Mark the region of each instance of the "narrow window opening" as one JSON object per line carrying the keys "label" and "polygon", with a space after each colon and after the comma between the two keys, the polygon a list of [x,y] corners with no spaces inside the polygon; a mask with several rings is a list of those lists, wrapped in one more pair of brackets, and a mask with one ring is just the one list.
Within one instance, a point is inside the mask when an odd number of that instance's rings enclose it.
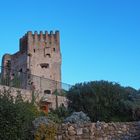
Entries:
{"label": "narrow window opening", "polygon": [[29,57],[33,55],[31,54],[30,52],[28,55]]}
{"label": "narrow window opening", "polygon": [[23,72],[22,67],[19,71],[19,72]]}
{"label": "narrow window opening", "polygon": [[56,49],[54,47],[53,49],[54,53]]}
{"label": "narrow window opening", "polygon": [[11,66],[11,61],[9,60],[7,60],[7,65],[6,63],[8,70],[10,70]]}
{"label": "narrow window opening", "polygon": [[49,68],[49,64],[47,63],[44,63],[40,64],[41,68]]}
{"label": "narrow window opening", "polygon": [[51,91],[49,90],[44,90],[44,94],[51,94]]}
{"label": "narrow window opening", "polygon": [[27,77],[28,77],[29,80],[31,77],[31,75],[29,73]]}
{"label": "narrow window opening", "polygon": [[34,48],[34,52],[35,54],[35,50]]}
{"label": "narrow window opening", "polygon": [[47,55],[50,59],[51,57],[51,55],[50,54],[46,54],[46,57]]}

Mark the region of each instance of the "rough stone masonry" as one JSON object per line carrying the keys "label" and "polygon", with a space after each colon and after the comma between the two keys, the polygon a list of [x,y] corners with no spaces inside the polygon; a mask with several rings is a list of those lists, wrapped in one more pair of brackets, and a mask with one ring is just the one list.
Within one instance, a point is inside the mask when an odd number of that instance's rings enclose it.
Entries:
{"label": "rough stone masonry", "polygon": [[[61,59],[60,44],[59,31],[55,31],[55,33],[53,33],[53,31],[43,33],[42,31],[39,33],[35,31],[33,34],[30,30],[20,39],[20,42],[19,51],[14,54],[6,54],[3,56],[2,63],[2,78],[6,78],[7,74],[9,77],[12,81],[12,78],[17,76],[20,77],[20,88],[29,89],[32,87],[32,83],[34,85],[35,89],[40,91],[44,93],[51,93],[56,89],[61,89],[61,83],[60,85],[61,79]],[[57,83],[54,81],[58,81]]]}
{"label": "rough stone masonry", "polygon": [[140,140],[140,122],[114,122],[110,123],[100,122],[96,122],[98,123],[93,123],[77,124],[73,124],[67,123],[69,124],[63,124],[58,127],[57,135],[55,139],[58,140]]}

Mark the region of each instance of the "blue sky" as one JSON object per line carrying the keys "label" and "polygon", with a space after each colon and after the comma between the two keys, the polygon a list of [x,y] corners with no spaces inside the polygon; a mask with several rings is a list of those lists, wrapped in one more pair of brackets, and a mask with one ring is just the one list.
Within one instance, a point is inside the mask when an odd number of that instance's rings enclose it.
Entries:
{"label": "blue sky", "polygon": [[118,82],[124,86],[131,86],[137,89],[140,89],[140,7],[140,0],[38,0],[11,0],[4,0],[6,1],[1,1],[0,8],[0,61],[3,54],[6,53],[14,53],[18,51],[19,43],[19,38],[25,34],[29,30],[33,31],[48,30],[60,30],[61,39],[62,65],[62,81],[66,83],[73,84],[80,82],[98,80],[106,80]]}

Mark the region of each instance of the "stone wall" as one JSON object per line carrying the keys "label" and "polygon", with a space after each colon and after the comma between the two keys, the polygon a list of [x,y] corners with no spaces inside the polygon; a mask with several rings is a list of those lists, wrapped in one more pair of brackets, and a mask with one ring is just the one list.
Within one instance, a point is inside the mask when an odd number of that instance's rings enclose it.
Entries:
{"label": "stone wall", "polygon": [[21,48],[22,50],[25,46],[26,48],[26,43],[24,42],[28,42],[27,45],[27,51],[26,53],[28,54],[27,59],[27,68],[32,76],[28,79],[30,82],[34,82],[36,89],[42,92],[44,92],[47,90],[48,90],[52,93],[53,92],[57,89],[61,89],[61,85],[56,83],[55,81],[57,81],[61,82],[61,57],[60,46],[59,31],[55,31],[55,33],[52,31],[51,30],[49,34],[47,31],[44,34],[42,31],[39,33],[35,31],[33,34],[30,30],[23,38],[21,38],[20,42]]}
{"label": "stone wall", "polygon": [[39,33],[35,31],[33,34],[30,30],[20,39],[20,47],[19,51],[11,55],[6,53],[3,57],[2,62],[2,77],[6,79],[8,75],[9,80],[11,80],[18,76],[18,78],[22,79],[21,82],[21,88],[27,89],[31,89],[30,83],[34,83],[36,90],[38,90],[45,93],[46,90],[48,90],[52,93],[57,89],[61,89],[61,61],[60,42],[59,31],[55,31],[55,32],[51,31],[48,34],[47,30],[44,34],[42,31]]}
{"label": "stone wall", "polygon": [[118,122],[114,123],[110,123],[98,122],[96,123],[78,124],[62,124],[62,125],[58,127],[58,131],[57,135],[56,140],[140,140],[140,122],[128,122],[120,123]]}
{"label": "stone wall", "polygon": [[[16,97],[18,92],[20,92],[21,95],[26,102],[27,100],[30,101],[32,100],[32,91],[30,90],[20,89],[6,86],[0,85],[0,91],[4,91],[6,88],[6,90],[10,90],[12,96],[13,95],[15,97]],[[50,107],[54,109],[56,108],[56,96],[52,94],[47,94],[43,95],[45,94],[40,92],[35,91],[34,93],[36,101],[37,102],[39,102],[42,97],[45,97],[51,104],[51,106]],[[66,97],[62,96],[57,96],[58,98],[57,97],[58,101],[58,105],[59,107],[62,103],[64,106],[67,106],[67,101]]]}
{"label": "stone wall", "polygon": [[26,100],[31,101],[32,97],[32,94],[30,90],[27,90],[15,88],[7,86],[0,85],[0,92],[3,92],[5,89],[7,91],[8,90],[14,98],[15,97],[17,96],[17,93],[20,93],[22,97],[24,100],[24,101],[28,101]]}

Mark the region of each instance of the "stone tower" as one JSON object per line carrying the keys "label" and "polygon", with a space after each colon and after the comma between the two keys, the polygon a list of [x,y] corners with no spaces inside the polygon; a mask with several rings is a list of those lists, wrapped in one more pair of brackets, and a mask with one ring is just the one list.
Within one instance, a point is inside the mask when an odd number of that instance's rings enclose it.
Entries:
{"label": "stone tower", "polygon": [[[19,51],[12,55],[8,54],[4,54],[2,61],[2,67],[6,68],[8,64],[10,72],[10,77],[14,77],[15,75],[19,75],[17,76],[21,78],[21,87],[24,88],[29,89],[31,88],[31,84],[34,84],[35,89],[46,93],[51,92],[51,93],[56,89],[61,89],[61,83],[60,85],[61,79],[61,61],[60,44],[59,31],[55,31],[55,33],[53,33],[53,31],[43,33],[42,31],[39,33],[35,31],[33,34],[30,30],[20,39],[20,47]],[[4,78],[7,73],[7,69],[2,69],[2,75]],[[18,72],[17,74],[14,72]]]}

